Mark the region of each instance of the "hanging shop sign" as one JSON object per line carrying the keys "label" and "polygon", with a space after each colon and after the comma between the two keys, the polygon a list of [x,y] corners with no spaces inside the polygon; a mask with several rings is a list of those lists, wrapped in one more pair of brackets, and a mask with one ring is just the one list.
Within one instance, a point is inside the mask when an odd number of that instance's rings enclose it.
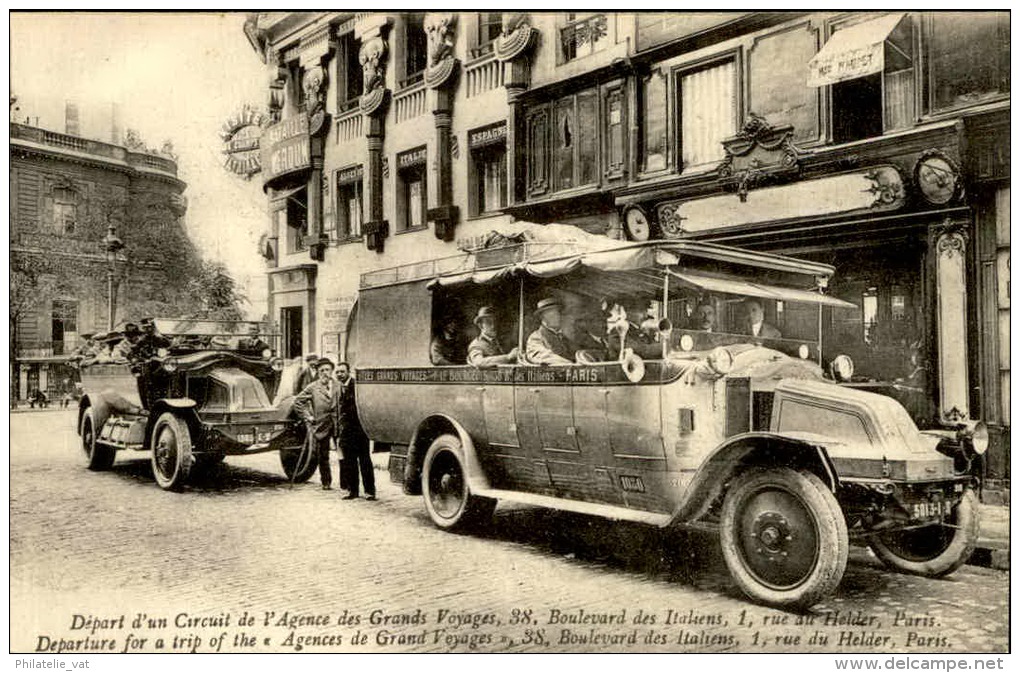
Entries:
{"label": "hanging shop sign", "polygon": [[284,120],[265,129],[261,139],[261,154],[264,179],[266,184],[282,176],[309,169],[311,165],[310,139],[308,117],[302,113]]}
{"label": "hanging shop sign", "polygon": [[730,194],[686,201],[669,201],[660,203],[657,208],[659,227],[667,239],[714,230],[766,222],[860,212],[876,213],[900,209],[905,203],[904,181],[900,171],[893,165],[882,165],[843,174],[751,191],[744,200]]}
{"label": "hanging shop sign", "polygon": [[261,170],[260,142],[266,118],[263,114],[247,104],[222,126],[220,134],[223,144],[223,153],[225,157],[225,168],[231,172],[249,179]]}

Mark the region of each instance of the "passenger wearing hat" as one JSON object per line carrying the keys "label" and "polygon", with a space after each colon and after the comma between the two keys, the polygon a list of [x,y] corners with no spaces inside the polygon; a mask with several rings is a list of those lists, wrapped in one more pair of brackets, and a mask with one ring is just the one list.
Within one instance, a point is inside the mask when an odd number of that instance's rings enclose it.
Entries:
{"label": "passenger wearing hat", "polygon": [[298,378],[298,388],[302,390],[313,381],[316,379],[315,363],[319,360],[319,356],[313,352],[305,356],[305,360]]}
{"label": "passenger wearing hat", "polygon": [[323,490],[330,490],[332,482],[332,474],[329,462],[330,443],[336,432],[341,392],[340,387],[333,377],[334,365],[329,358],[321,358],[316,360],[314,367],[317,378],[306,386],[294,399],[293,410],[298,417],[305,421],[313,438]]}
{"label": "passenger wearing hat", "polygon": [[237,349],[243,353],[259,355],[260,356],[267,350],[271,350],[269,344],[261,338],[259,326],[257,323],[253,323],[249,326],[247,336],[239,339]]}
{"label": "passenger wearing hat", "polygon": [[483,306],[479,310],[474,320],[475,325],[479,327],[479,335],[469,344],[467,362],[477,368],[490,368],[502,364],[513,364],[517,361],[518,351],[516,346],[508,353],[504,352],[503,348],[498,339],[496,327],[497,323],[495,310],[490,306]]}
{"label": "passenger wearing hat", "polygon": [[562,313],[563,305],[559,300],[552,298],[546,298],[538,301],[536,313],[541,322],[540,326],[530,335],[526,343],[527,360],[534,364],[572,364],[577,349],[571,341],[562,331]]}

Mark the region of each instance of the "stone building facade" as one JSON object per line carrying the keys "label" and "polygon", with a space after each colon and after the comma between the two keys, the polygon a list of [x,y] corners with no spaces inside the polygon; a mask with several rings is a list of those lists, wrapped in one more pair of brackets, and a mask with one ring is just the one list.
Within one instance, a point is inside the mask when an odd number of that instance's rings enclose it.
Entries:
{"label": "stone building facade", "polygon": [[125,245],[112,262],[117,294],[116,322],[131,317],[149,301],[164,299],[179,285],[183,265],[194,256],[183,226],[186,204],[175,160],[139,145],[127,146],[102,142],[63,132],[12,122],[10,126],[10,214],[12,399],[25,399],[33,389],[48,391],[51,399],[64,393],[76,379],[75,370],[67,363],[84,335],[106,330],[108,318],[108,273],[111,268],[104,241],[111,223]]}
{"label": "stone building facade", "polygon": [[894,381],[919,426],[951,425],[967,418],[987,421],[993,440],[984,468],[990,483],[1009,478],[1009,43],[1008,12],[693,12],[689,13],[265,13],[250,15],[245,34],[267,67],[268,126],[262,137],[262,177],[270,204],[266,246],[271,315],[288,337],[287,354],[328,351],[356,361],[357,347],[348,333],[361,273],[455,253],[496,227],[517,220],[566,223],[615,238],[694,238],[805,257],[835,265],[838,277],[830,291],[860,308],[826,316],[826,339],[855,356],[861,381]]}

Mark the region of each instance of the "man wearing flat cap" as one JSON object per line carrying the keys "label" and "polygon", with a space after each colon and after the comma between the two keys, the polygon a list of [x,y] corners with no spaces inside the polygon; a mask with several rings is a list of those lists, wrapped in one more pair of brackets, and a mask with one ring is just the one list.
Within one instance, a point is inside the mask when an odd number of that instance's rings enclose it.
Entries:
{"label": "man wearing flat cap", "polygon": [[562,313],[563,305],[559,300],[552,298],[544,298],[537,303],[536,314],[541,322],[540,326],[530,335],[526,343],[526,353],[528,361],[534,364],[548,364],[553,365],[570,364],[574,363],[574,356],[577,349],[567,336],[562,331]]}
{"label": "man wearing flat cap", "polygon": [[518,350],[515,346],[509,353],[505,352],[498,339],[496,325],[496,314],[492,306],[484,306],[479,309],[474,321],[479,330],[479,335],[469,344],[467,362],[477,368],[490,368],[502,364],[515,364],[518,354]]}
{"label": "man wearing flat cap", "polygon": [[300,371],[298,379],[298,389],[303,390],[317,378],[315,365],[319,360],[319,356],[313,352],[305,356],[305,360]]}
{"label": "man wearing flat cap", "polygon": [[330,490],[332,482],[332,476],[329,460],[330,442],[336,432],[341,391],[340,386],[333,378],[334,364],[327,358],[320,358],[315,363],[316,379],[310,383],[294,398],[293,407],[294,413],[306,422],[309,433],[313,436],[322,489]]}

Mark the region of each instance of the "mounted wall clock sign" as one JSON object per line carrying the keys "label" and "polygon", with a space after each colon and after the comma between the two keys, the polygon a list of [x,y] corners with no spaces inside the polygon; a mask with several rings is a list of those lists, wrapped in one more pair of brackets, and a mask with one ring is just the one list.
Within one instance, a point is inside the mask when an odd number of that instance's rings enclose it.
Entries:
{"label": "mounted wall clock sign", "polygon": [[960,172],[955,163],[942,152],[935,150],[930,150],[921,155],[914,167],[914,179],[917,186],[924,199],[932,205],[945,205],[958,197],[961,189]]}
{"label": "mounted wall clock sign", "polygon": [[624,214],[624,229],[628,239],[634,241],[646,241],[650,238],[651,232],[651,227],[645,211],[636,205],[627,209]]}

